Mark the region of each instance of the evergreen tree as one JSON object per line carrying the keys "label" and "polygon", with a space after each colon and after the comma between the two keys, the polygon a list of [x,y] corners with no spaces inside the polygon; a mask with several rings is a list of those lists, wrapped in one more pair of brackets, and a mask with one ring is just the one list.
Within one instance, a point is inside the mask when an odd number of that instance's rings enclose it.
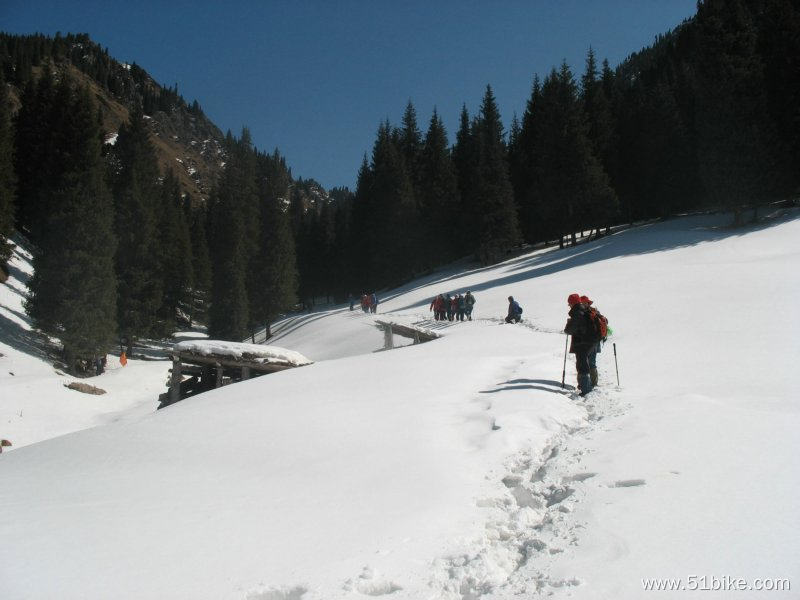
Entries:
{"label": "evergreen tree", "polygon": [[285,164],[276,152],[273,156],[258,156],[258,191],[261,225],[257,266],[255,295],[259,300],[254,307],[255,312],[250,315],[252,321],[263,323],[269,332],[269,325],[282,311],[292,307],[297,301],[297,291],[298,277],[296,263],[295,246],[288,215],[283,202],[288,195],[291,179]]}
{"label": "evergreen tree", "polygon": [[58,128],[66,122],[68,116],[64,114],[64,105],[69,99],[70,90],[60,86],[61,99],[56,101],[56,89],[49,69],[45,69],[38,83],[28,80],[22,95],[22,106],[16,118],[14,165],[18,181],[17,194],[17,228],[26,232],[33,243],[39,243],[47,237],[46,228],[53,210],[53,202],[55,187],[62,178],[62,162],[60,142],[57,138]]}
{"label": "evergreen tree", "polygon": [[191,245],[193,283],[189,321],[190,326],[196,320],[204,320],[206,316],[206,311],[212,280],[212,269],[208,243],[207,220],[207,208],[199,207],[192,210],[191,215],[190,239]]}
{"label": "evergreen tree", "polygon": [[120,127],[117,142],[108,156],[109,176],[114,197],[116,217],[115,228],[119,245],[116,257],[116,268],[118,280],[118,296],[117,303],[120,334],[127,339],[130,353],[135,339],[161,334],[163,326],[157,319],[163,300],[163,280],[161,272],[162,257],[166,250],[160,247],[157,223],[159,208],[163,193],[159,184],[160,174],[154,149],[142,114],[134,110],[126,124]]}
{"label": "evergreen tree", "polygon": [[161,306],[159,310],[159,321],[163,324],[161,334],[170,335],[178,326],[177,319],[179,309],[188,308],[193,280],[192,248],[189,227],[187,223],[179,182],[171,168],[167,173],[161,186],[162,194],[159,205],[158,225],[159,245],[162,250],[160,265],[160,272],[163,283],[163,294]]}
{"label": "evergreen tree", "polygon": [[[67,94],[61,89],[58,97],[66,103],[61,107],[71,119],[49,124],[61,139],[70,140],[69,145],[60,147],[65,154],[59,180],[54,182],[53,210],[48,217],[48,238],[34,257],[34,274],[30,282],[31,296],[25,307],[41,330],[62,340],[65,361],[71,369],[76,370],[81,360],[90,360],[95,356],[106,352],[113,339],[116,329],[115,284],[113,258],[115,243],[113,232],[113,205],[105,183],[101,155],[101,134],[88,90],[84,89]],[[69,83],[63,79],[58,88],[69,87]]]}
{"label": "evergreen tree", "polygon": [[491,87],[487,85],[477,125],[478,151],[478,178],[477,187],[479,230],[476,253],[483,264],[490,264],[503,258],[509,250],[521,241],[513,191],[508,172],[507,151],[505,146],[502,122]]}
{"label": "evergreen tree", "polygon": [[425,138],[420,164],[420,191],[419,204],[424,244],[423,267],[430,268],[440,265],[457,257],[459,249],[458,213],[460,202],[456,172],[449,149],[446,131],[438,112],[434,109]]}
{"label": "evergreen tree", "polygon": [[763,199],[774,189],[777,162],[774,150],[778,144],[767,106],[764,78],[764,66],[757,47],[758,36],[752,16],[742,0],[707,0],[698,4],[697,18],[700,49],[697,61],[697,106],[698,158],[705,187],[714,204],[733,208],[738,223],[742,206]]}
{"label": "evergreen tree", "polygon": [[0,263],[4,263],[10,257],[11,247],[9,241],[13,232],[15,199],[16,179],[13,166],[14,149],[13,144],[13,134],[10,111],[10,105],[5,82],[2,72],[0,70]]}
{"label": "evergreen tree", "polygon": [[256,274],[256,251],[258,238],[254,239],[254,231],[258,231],[257,197],[255,191],[255,158],[246,128],[242,140],[235,140],[229,133],[226,142],[228,157],[224,172],[211,197],[210,221],[212,266],[213,277],[209,315],[209,334],[216,338],[237,341],[242,341],[257,321],[250,319],[250,308],[258,301],[252,284],[248,289],[248,282],[252,282]]}
{"label": "evergreen tree", "polygon": [[374,207],[370,225],[372,235],[368,246],[369,258],[375,278],[374,283],[377,287],[399,284],[413,274],[416,255],[414,238],[417,222],[417,213],[411,181],[405,169],[402,155],[393,136],[390,125],[387,121],[379,129],[373,152],[371,175],[370,200]]}
{"label": "evergreen tree", "polygon": [[353,200],[352,217],[352,228],[350,233],[348,247],[349,261],[354,267],[354,285],[359,287],[359,292],[365,292],[367,284],[373,280],[372,266],[369,259],[370,255],[367,249],[372,239],[370,227],[374,208],[370,198],[370,191],[372,184],[372,173],[370,169],[366,154],[364,154],[357,178],[356,189]]}
{"label": "evergreen tree", "polygon": [[539,158],[536,140],[537,128],[541,126],[537,121],[537,112],[541,107],[541,85],[538,75],[533,80],[531,95],[526,105],[519,131],[514,137],[513,151],[509,157],[510,176],[515,193],[515,197],[519,212],[521,229],[525,240],[532,243],[544,240],[546,236],[542,229],[541,210],[539,203],[539,184],[537,177],[540,171],[538,162]]}
{"label": "evergreen tree", "polygon": [[[581,80],[581,97],[588,124],[588,137],[592,145],[593,154],[599,159],[603,167],[607,172],[614,141],[614,124],[611,105],[605,91],[605,87],[602,80],[598,79],[597,65],[593,49],[590,47],[587,55],[585,72]],[[609,64],[604,61],[604,77]]]}
{"label": "evergreen tree", "polygon": [[416,111],[410,100],[409,100],[403,116],[399,142],[400,149],[403,156],[405,169],[412,183],[414,189],[414,193],[418,194],[420,190],[419,181],[419,163],[422,151],[422,136],[417,123]]}
{"label": "evergreen tree", "polygon": [[478,138],[474,133],[466,105],[462,105],[462,110],[460,114],[459,129],[456,135],[456,141],[452,153],[453,163],[456,169],[461,206],[457,214],[458,229],[460,233],[460,254],[475,252],[479,233],[479,200],[477,195],[478,169]]}
{"label": "evergreen tree", "polygon": [[588,136],[588,128],[571,71],[564,62],[559,72],[553,70],[545,80],[538,98],[540,106],[535,111],[534,155],[536,159],[537,210],[543,232],[547,239],[558,237],[563,242],[563,235],[574,234],[587,228],[605,226],[616,212],[616,195],[609,185],[608,178],[594,154]]}

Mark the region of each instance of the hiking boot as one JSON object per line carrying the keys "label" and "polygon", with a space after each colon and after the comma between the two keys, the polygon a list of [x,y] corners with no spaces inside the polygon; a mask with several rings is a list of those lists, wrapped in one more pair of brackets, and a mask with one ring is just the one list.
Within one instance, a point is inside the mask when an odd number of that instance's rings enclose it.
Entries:
{"label": "hiking boot", "polygon": [[591,368],[590,371],[590,375],[592,387],[593,387],[597,386],[598,382],[598,372],[596,368]]}
{"label": "hiking boot", "polygon": [[578,374],[578,384],[581,396],[584,396],[590,392],[592,388],[592,386],[589,374]]}

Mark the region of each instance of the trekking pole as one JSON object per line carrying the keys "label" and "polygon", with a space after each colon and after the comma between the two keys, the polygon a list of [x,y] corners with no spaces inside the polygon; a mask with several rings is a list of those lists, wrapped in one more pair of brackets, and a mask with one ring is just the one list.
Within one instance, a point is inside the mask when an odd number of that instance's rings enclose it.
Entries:
{"label": "trekking pole", "polygon": [[617,344],[613,343],[614,356],[615,360],[615,366],[618,385],[618,388],[620,384],[619,379],[619,375],[617,359],[616,345]]}
{"label": "trekking pole", "polygon": [[565,372],[566,368],[567,350],[569,335],[567,334],[565,338],[565,346],[564,361],[562,373],[562,383],[561,381],[562,390],[565,386]]}

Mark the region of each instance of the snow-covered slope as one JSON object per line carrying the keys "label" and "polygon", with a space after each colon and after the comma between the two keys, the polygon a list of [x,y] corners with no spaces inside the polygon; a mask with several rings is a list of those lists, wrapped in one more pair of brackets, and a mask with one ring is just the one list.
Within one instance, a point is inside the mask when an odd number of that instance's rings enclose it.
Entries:
{"label": "snow-covered slope", "polygon": [[47,354],[45,341],[42,336],[32,331],[31,321],[25,313],[23,303],[27,293],[27,282],[32,274],[31,256],[20,239],[9,262],[11,276],[8,282],[0,287],[0,392],[0,437],[11,440],[15,449],[33,443],[108,422],[152,412],[157,405],[157,397],[163,391],[169,368],[163,361],[154,362],[131,360],[123,370],[117,358],[109,355],[106,373],[100,377],[88,381],[108,393],[102,395],[91,395],[69,389],[64,386],[79,380],[59,370]]}
{"label": "snow-covered slope", "polygon": [[[633,229],[573,249],[538,251],[494,267],[440,274],[383,295],[378,317],[428,324],[430,299],[437,293],[472,290],[477,299],[474,321],[440,328],[441,340],[386,352],[372,317],[345,307],[294,317],[274,326],[273,344],[299,352],[316,363],[208,392],[153,414],[132,413],[121,420],[0,455],[0,590],[5,598],[223,598],[256,600],[353,598],[389,594],[394,598],[647,597],[641,579],[701,577],[784,578],[799,586],[800,544],[793,535],[800,525],[793,500],[800,486],[798,381],[792,370],[800,358],[799,323],[785,307],[800,291],[797,271],[800,221],[796,209],[748,230],[725,228],[726,216],[689,217]],[[587,293],[612,321],[622,387],[617,387],[611,343],[600,354],[601,387],[583,400],[560,387],[568,293]],[[510,294],[525,308],[523,327],[499,324]],[[792,592],[751,592],[741,597],[792,597]],[[573,360],[567,362],[567,383],[574,384]],[[18,388],[15,403],[30,401]]]}

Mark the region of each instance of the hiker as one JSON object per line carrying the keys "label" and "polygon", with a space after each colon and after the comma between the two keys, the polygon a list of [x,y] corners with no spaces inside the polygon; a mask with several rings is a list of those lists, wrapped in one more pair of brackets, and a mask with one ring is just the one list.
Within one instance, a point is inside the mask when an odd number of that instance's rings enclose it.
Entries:
{"label": "hiker", "polygon": [[368,298],[366,294],[364,292],[361,297],[361,307],[363,312],[365,313],[369,312]]}
{"label": "hiker", "polygon": [[442,321],[446,319],[446,310],[445,305],[446,301],[444,295],[440,294],[437,298],[437,304],[435,308],[435,311],[437,315],[437,320]]}
{"label": "hiker", "polygon": [[505,319],[505,323],[519,323],[522,319],[521,315],[523,311],[521,307],[518,302],[514,300],[513,296],[509,296],[508,299],[509,302],[508,313]]}
{"label": "hiker", "polygon": [[450,313],[451,315],[450,320],[452,321],[457,318],[458,306],[458,294],[456,294],[451,298],[450,305]]}
{"label": "hiker", "polygon": [[456,295],[457,301],[457,319],[463,322],[465,317],[465,312],[466,308],[465,301],[465,297],[460,294]]}
{"label": "hiker", "polygon": [[[580,302],[586,306],[590,319],[591,329],[594,333],[595,337],[599,338],[589,352],[588,356],[589,370],[592,387],[598,386],[598,373],[596,363],[596,356],[602,349],[602,344],[606,340],[608,320],[600,312],[597,308],[592,306],[593,301],[583,294],[580,298]],[[600,320],[596,329],[594,324],[595,320]]]}
{"label": "hiker", "polygon": [[352,311],[354,310],[355,298],[352,293],[349,293],[348,296],[349,306],[350,306],[349,310]]}
{"label": "hiker", "polygon": [[453,314],[452,299],[449,292],[444,299],[444,309],[446,313],[446,317],[448,321],[453,321]]}
{"label": "hiker", "polygon": [[596,342],[589,321],[588,307],[582,303],[579,293],[569,294],[567,301],[570,308],[569,317],[564,329],[565,333],[571,336],[571,340],[569,352],[575,354],[578,386],[580,391],[580,395],[584,396],[592,390],[589,361],[589,354]]}
{"label": "hiker", "polygon": [[378,299],[376,294],[377,293],[373,292],[370,297],[370,312],[374,314],[375,313],[377,312]]}
{"label": "hiker", "polygon": [[476,301],[474,297],[471,293],[471,291],[467,291],[464,298],[465,310],[466,317],[470,322],[472,319],[472,313],[474,305]]}
{"label": "hiker", "polygon": [[9,279],[10,275],[10,271],[6,263],[0,261],[0,283],[5,283]]}

